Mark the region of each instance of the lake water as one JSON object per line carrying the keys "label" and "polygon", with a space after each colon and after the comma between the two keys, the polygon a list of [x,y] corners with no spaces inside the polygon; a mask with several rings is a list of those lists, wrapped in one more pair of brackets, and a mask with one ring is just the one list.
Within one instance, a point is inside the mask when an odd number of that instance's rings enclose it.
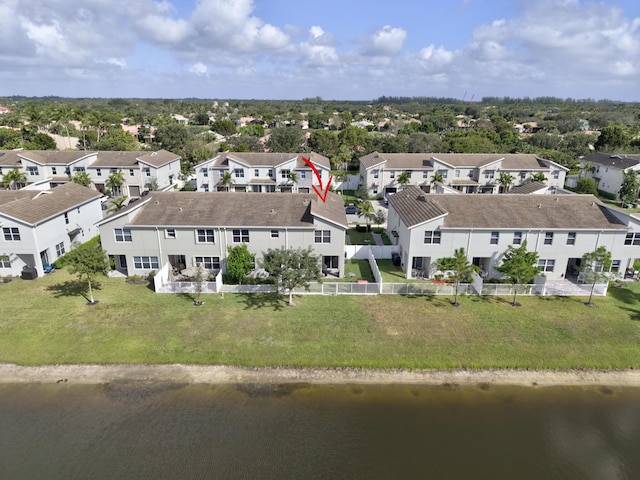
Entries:
{"label": "lake water", "polygon": [[0,479],[415,479],[640,479],[640,391],[631,389],[581,388],[531,388],[426,386],[186,385],[119,382],[105,385],[0,385]]}

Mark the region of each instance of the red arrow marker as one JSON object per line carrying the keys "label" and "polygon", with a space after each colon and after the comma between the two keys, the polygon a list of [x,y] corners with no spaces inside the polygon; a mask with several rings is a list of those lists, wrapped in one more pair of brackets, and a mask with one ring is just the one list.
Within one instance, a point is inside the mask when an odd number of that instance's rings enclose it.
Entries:
{"label": "red arrow marker", "polygon": [[332,181],[332,176],[330,177],[325,189],[323,188],[323,184],[322,180],[321,175],[316,168],[308,158],[302,157],[303,161],[312,169],[319,183],[319,189],[314,185],[311,186],[315,192],[323,202],[326,202],[326,198]]}

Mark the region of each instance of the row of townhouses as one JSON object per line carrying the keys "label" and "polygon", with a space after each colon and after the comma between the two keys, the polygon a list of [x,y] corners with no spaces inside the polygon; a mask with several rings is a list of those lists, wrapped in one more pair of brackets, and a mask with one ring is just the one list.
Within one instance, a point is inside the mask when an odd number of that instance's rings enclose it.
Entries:
{"label": "row of townhouses", "polygon": [[426,193],[501,193],[503,189],[499,181],[502,171],[512,177],[512,186],[516,187],[530,183],[536,174],[543,174],[547,188],[556,189],[563,187],[568,169],[556,163],[531,154],[476,154],[432,153],[428,154],[414,153],[382,153],[375,152],[360,158],[360,183],[366,186],[370,196],[379,198],[386,197],[402,189],[402,184],[397,180],[404,171],[408,176],[408,185],[418,186]]}
{"label": "row of townhouses", "polygon": [[516,194],[476,196],[471,203],[468,197],[457,195],[427,194],[418,187],[412,186],[390,196],[387,233],[400,254],[402,268],[407,278],[419,277],[434,277],[437,259],[453,256],[455,249],[464,248],[470,261],[480,268],[485,278],[500,278],[496,269],[509,245],[518,246],[527,240],[527,250],[538,252],[540,269],[550,280],[577,276],[583,255],[603,246],[612,253],[612,270],[622,272],[633,267],[634,260],[640,256],[640,218],[606,206],[591,195],[528,195]]}
{"label": "row of townhouses", "polygon": [[[223,191],[246,192],[272,192],[305,193],[312,192],[312,184],[319,184],[317,173],[324,187],[329,182],[330,172],[330,162],[328,158],[313,152],[304,154],[298,153],[256,153],[224,152],[196,166],[196,180],[197,190],[204,192]],[[229,177],[230,181],[225,183],[224,179]]]}
{"label": "row of townhouses", "polygon": [[168,188],[176,182],[180,173],[180,157],[165,150],[153,152],[145,151],[132,152],[126,151],[48,151],[0,150],[0,184],[6,173],[13,169],[17,169],[27,175],[27,182],[40,188],[54,187],[68,182],[72,176],[82,172],[88,175],[95,189],[105,193],[109,176],[114,173],[121,172],[124,180],[123,185],[113,194],[137,198],[153,181],[159,189]]}

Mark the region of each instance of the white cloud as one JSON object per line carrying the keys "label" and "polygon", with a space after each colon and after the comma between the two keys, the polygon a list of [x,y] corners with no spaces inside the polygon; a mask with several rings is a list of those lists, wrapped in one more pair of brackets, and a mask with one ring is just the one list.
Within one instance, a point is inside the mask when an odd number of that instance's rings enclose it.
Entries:
{"label": "white cloud", "polygon": [[198,62],[190,67],[189,70],[190,73],[193,73],[197,75],[206,75],[208,72],[208,67],[204,64],[200,62]]}
{"label": "white cloud", "polygon": [[389,57],[394,56],[400,53],[403,47],[404,42],[407,36],[407,32],[401,28],[396,28],[389,26],[384,26],[384,27],[376,31],[365,40],[364,54],[368,56],[374,56]]}
{"label": "white cloud", "polygon": [[109,58],[107,61],[108,64],[121,68],[126,68],[127,64],[126,60],[122,58]]}

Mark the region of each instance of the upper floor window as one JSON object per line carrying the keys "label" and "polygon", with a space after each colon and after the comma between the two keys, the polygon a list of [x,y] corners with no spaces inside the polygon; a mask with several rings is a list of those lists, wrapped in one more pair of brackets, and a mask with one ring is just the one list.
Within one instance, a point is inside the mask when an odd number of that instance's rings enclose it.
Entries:
{"label": "upper floor window", "polygon": [[490,240],[490,244],[498,244],[499,242],[499,232],[495,231],[491,232]]}
{"label": "upper floor window", "polygon": [[300,171],[300,177],[301,179],[305,179],[306,177],[306,171]]}
{"label": "upper floor window", "polygon": [[85,172],[85,167],[83,166],[77,166],[79,167],[74,167],[74,172]]}
{"label": "upper floor window", "polygon": [[173,228],[169,228],[165,229],[165,238],[171,239],[175,239],[176,237],[176,230]]}
{"label": "upper floor window", "polygon": [[282,169],[281,172],[281,178],[284,179],[289,179],[290,175],[290,170],[288,169]]}
{"label": "upper floor window", "polygon": [[115,230],[114,228],[115,237],[115,241],[118,242],[132,242],[132,233],[130,229],[128,228],[116,228]]}
{"label": "upper floor window", "polygon": [[437,175],[438,174],[444,179],[446,179],[448,176],[448,170],[444,169],[441,169],[437,171]]}
{"label": "upper floor window", "polygon": [[279,238],[279,231],[277,230],[271,230],[271,238]]}
{"label": "upper floor window", "polygon": [[459,169],[456,169],[455,172],[455,178],[460,178],[460,173],[461,173]]}
{"label": "upper floor window", "polygon": [[209,192],[209,184],[203,184],[202,187],[203,191],[205,192]]}
{"label": "upper floor window", "polygon": [[273,169],[269,169],[268,172],[268,177],[273,178],[274,174]]}
{"label": "upper floor window", "polygon": [[395,171],[391,170],[390,172],[389,170],[390,178],[393,178],[391,179],[395,178]]}
{"label": "upper floor window", "polygon": [[208,169],[206,168],[201,168],[201,172],[203,177],[208,177]]}
{"label": "upper floor window", "polygon": [[553,179],[555,179],[555,180],[559,179],[559,170],[558,172],[557,170],[553,172]]}
{"label": "upper floor window", "polygon": [[134,169],[129,169],[129,174],[130,176],[134,176]]}
{"label": "upper floor window", "polygon": [[495,175],[495,171],[493,170],[485,170],[484,174],[484,178],[487,180],[493,179]]}
{"label": "upper floor window", "polygon": [[53,166],[54,167],[51,167],[52,174],[55,175],[57,174],[57,167]]}
{"label": "upper floor window", "polygon": [[640,232],[630,232],[626,234],[625,243],[625,245],[631,245],[636,246],[640,245]]}
{"label": "upper floor window", "polygon": [[259,172],[260,174],[259,169],[254,169],[254,177],[259,177],[259,175],[260,177]]}
{"label": "upper floor window", "polygon": [[234,229],[233,232],[233,242],[237,243],[244,242],[249,242],[249,230],[247,229]]}
{"label": "upper floor window", "polygon": [[523,233],[520,231],[516,231],[515,233],[514,231],[513,243],[514,245],[518,245],[522,244]]}
{"label": "upper floor window", "polygon": [[525,179],[527,174],[526,171],[521,171],[519,174],[521,180],[524,180]]}
{"label": "upper floor window", "polygon": [[331,241],[331,231],[329,230],[316,230],[314,233],[314,239],[315,243],[330,243]]}
{"label": "upper floor window", "polygon": [[67,211],[66,213],[65,211],[64,216],[65,224],[69,224],[70,222],[69,216]]}
{"label": "upper floor window", "polygon": [[235,178],[244,178],[244,169],[240,168],[236,169],[234,169],[234,174]]}
{"label": "upper floor window", "polygon": [[145,168],[144,171],[146,176],[149,177],[151,176],[151,173],[150,168]]}
{"label": "upper floor window", "polygon": [[552,245],[554,233],[552,232],[545,232],[544,244],[547,245]]}
{"label": "upper floor window", "polygon": [[96,170],[96,174],[98,177],[102,176],[101,168],[97,168]]}
{"label": "upper floor window", "polygon": [[576,232],[569,232],[567,238],[567,240],[566,244],[569,245],[575,245],[576,241],[576,236],[577,236]]}
{"label": "upper floor window", "polygon": [[71,171],[69,167],[65,167],[65,173],[66,175],[70,175],[71,173]]}
{"label": "upper floor window", "polygon": [[16,227],[3,227],[4,240],[9,241],[20,241],[20,236],[19,229]]}
{"label": "upper floor window", "polygon": [[38,167],[34,166],[27,166],[26,169],[28,174],[32,176],[38,175],[39,171],[38,172]]}
{"label": "upper floor window", "polygon": [[374,179],[378,179],[379,177],[379,170],[375,169],[377,170],[373,170],[373,177]]}
{"label": "upper floor window", "polygon": [[197,229],[197,242],[200,243],[214,243],[214,230],[212,229]]}
{"label": "upper floor window", "polygon": [[429,171],[428,170],[424,170],[422,173],[423,180],[424,179],[428,179],[429,175]]}
{"label": "upper floor window", "polygon": [[441,232],[439,231],[425,231],[424,239],[424,243],[427,244],[440,244],[441,242]]}

